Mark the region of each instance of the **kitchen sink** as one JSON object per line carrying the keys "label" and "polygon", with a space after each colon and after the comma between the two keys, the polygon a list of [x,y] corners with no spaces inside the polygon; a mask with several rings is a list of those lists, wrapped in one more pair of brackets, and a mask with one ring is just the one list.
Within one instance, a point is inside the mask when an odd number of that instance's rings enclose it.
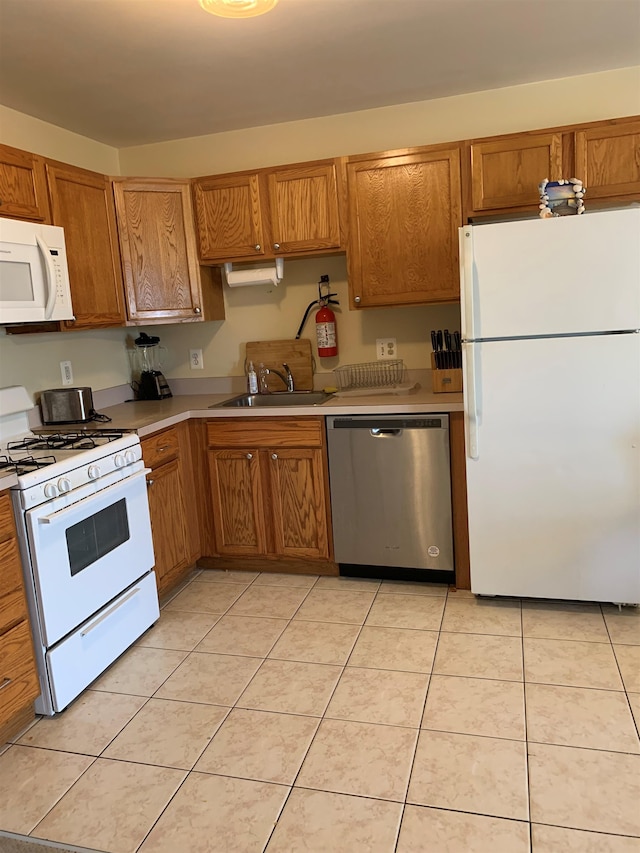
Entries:
{"label": "kitchen sink", "polygon": [[321,405],[335,395],[322,391],[284,391],[282,392],[273,392],[266,394],[242,394],[211,406],[209,408],[256,408]]}

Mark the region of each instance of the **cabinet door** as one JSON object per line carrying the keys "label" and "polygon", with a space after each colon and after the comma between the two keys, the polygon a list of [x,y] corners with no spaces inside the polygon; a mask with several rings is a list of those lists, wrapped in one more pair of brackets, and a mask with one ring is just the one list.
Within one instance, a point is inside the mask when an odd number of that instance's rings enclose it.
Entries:
{"label": "cabinet door", "polygon": [[186,320],[203,319],[199,273],[196,255],[189,185],[183,182],[132,180],[114,180],[114,190],[129,319],[139,324],[149,321],[172,322]]}
{"label": "cabinet door", "polygon": [[462,223],[461,202],[460,158],[458,148],[413,152],[406,155],[354,160],[348,163],[349,240],[348,251],[349,282],[352,302],[356,307],[413,304],[455,300],[459,298],[458,229]]}
{"label": "cabinet door", "polygon": [[268,452],[270,469],[271,496],[273,509],[275,552],[282,556],[305,558],[329,558],[327,512],[322,450],[316,449],[279,449]]}
{"label": "cabinet door", "polygon": [[42,158],[34,154],[0,144],[0,216],[21,218],[49,222],[49,210],[44,165]]}
{"label": "cabinet door", "polygon": [[253,174],[227,175],[196,179],[192,185],[193,189],[197,230],[201,260],[225,262],[240,257],[260,257],[265,254],[260,188],[258,173]]}
{"label": "cabinet door", "polygon": [[216,540],[216,551],[222,555],[261,555],[267,553],[264,513],[263,489],[258,450],[208,450],[212,498],[212,510]]}
{"label": "cabinet door", "polygon": [[172,584],[175,575],[188,566],[187,521],[183,495],[183,491],[178,460],[173,460],[154,469],[147,477],[149,503],[155,558],[155,569],[159,593],[164,593]]}
{"label": "cabinet door", "polygon": [[271,224],[271,250],[275,254],[298,253],[324,249],[339,248],[341,243],[336,170],[335,163],[307,165],[270,170],[267,175]]}
{"label": "cabinet door", "polygon": [[64,227],[73,307],[76,321],[64,321],[64,327],[70,329],[98,328],[125,324],[123,285],[113,197],[110,182],[107,177],[83,169],[46,163],[46,171],[52,209],[52,223]]}
{"label": "cabinet door", "polygon": [[471,163],[472,207],[474,212],[491,211],[522,207],[537,207],[539,203],[539,185],[545,178],[552,181],[569,175],[562,175],[562,135],[558,133],[542,133],[538,134],[526,134],[483,142],[479,141],[470,143]]}
{"label": "cabinet door", "polygon": [[586,204],[591,199],[624,197],[640,193],[640,120],[633,120],[606,127],[591,128],[576,132],[576,177],[582,180],[586,188]]}

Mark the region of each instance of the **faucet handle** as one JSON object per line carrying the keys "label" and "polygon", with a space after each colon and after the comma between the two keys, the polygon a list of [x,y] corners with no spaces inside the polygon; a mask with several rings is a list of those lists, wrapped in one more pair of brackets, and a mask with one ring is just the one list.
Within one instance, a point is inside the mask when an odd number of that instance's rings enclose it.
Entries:
{"label": "faucet handle", "polygon": [[294,378],[291,371],[289,366],[286,362],[282,364],[287,378],[287,390],[291,392],[295,390],[294,387]]}

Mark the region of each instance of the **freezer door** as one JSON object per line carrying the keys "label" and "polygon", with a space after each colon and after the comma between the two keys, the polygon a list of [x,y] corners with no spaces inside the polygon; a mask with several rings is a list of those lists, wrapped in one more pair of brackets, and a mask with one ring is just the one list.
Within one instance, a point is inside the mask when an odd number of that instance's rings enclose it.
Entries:
{"label": "freezer door", "polygon": [[588,337],[489,342],[465,346],[468,385],[475,388],[475,429],[468,394],[465,388],[465,416],[470,437],[475,440],[475,458],[466,450],[472,592],[479,594],[640,603],[640,333]]}
{"label": "freezer door", "polygon": [[539,219],[462,227],[460,231],[462,334],[464,340],[640,329],[640,207],[546,219]]}

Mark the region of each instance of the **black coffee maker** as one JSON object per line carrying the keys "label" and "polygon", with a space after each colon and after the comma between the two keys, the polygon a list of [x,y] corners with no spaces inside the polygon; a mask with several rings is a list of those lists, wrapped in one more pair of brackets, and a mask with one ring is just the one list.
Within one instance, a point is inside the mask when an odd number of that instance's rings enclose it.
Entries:
{"label": "black coffee maker", "polygon": [[135,339],[134,364],[134,377],[132,385],[137,400],[156,400],[170,398],[172,394],[166,379],[160,370],[161,366],[160,352],[167,352],[164,347],[159,346],[159,336],[150,336],[143,332]]}

